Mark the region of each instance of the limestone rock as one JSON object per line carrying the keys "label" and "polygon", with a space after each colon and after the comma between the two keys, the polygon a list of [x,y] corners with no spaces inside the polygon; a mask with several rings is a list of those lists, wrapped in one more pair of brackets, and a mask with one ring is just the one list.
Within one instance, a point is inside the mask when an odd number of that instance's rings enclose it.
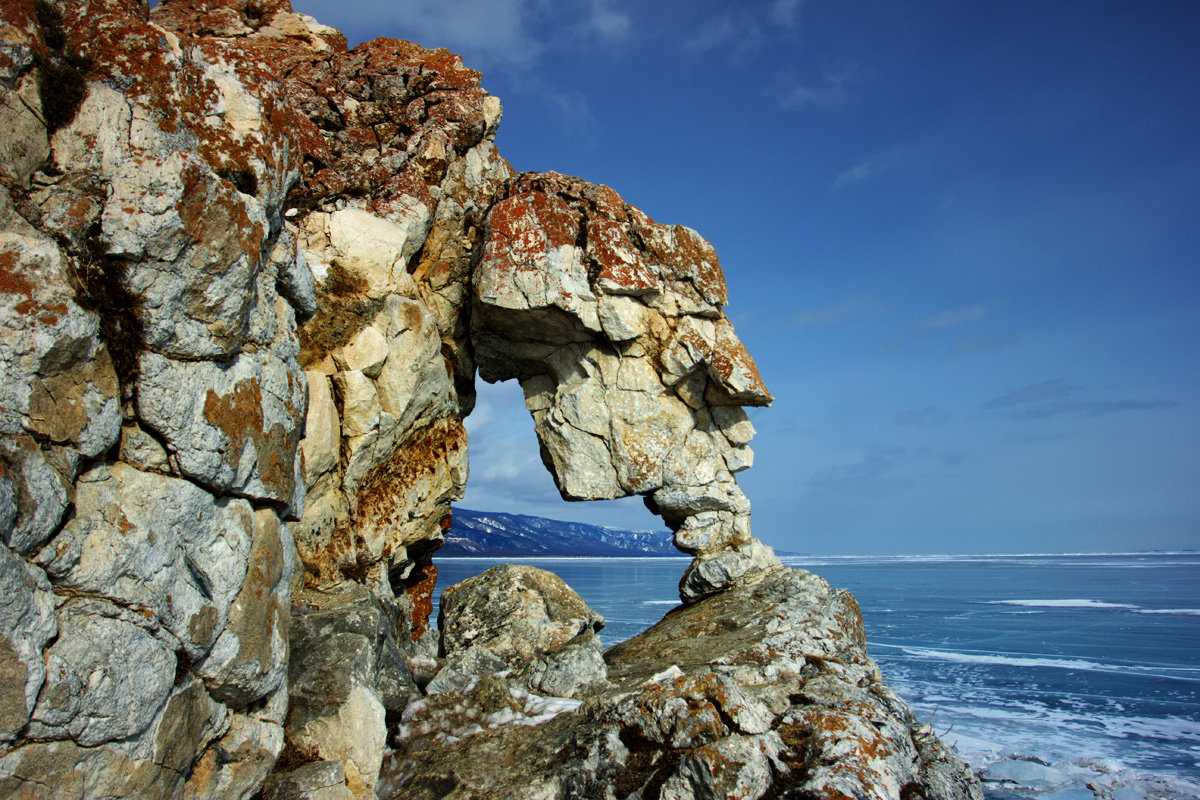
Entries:
{"label": "limestone rock", "polygon": [[504,671],[509,665],[484,644],[473,644],[462,649],[456,650],[445,659],[441,667],[427,684],[425,690],[427,694],[432,695],[450,692],[467,692],[483,676],[491,676]]}
{"label": "limestone rock", "polygon": [[29,719],[46,673],[41,651],[57,632],[57,627],[49,581],[41,570],[25,562],[6,547],[0,546],[0,741],[12,741]]}
{"label": "limestone rock", "polygon": [[246,573],[240,589],[230,605],[224,628],[198,670],[214,698],[232,707],[241,708],[286,685],[290,615],[291,580],[295,567],[295,550],[288,529],[270,509],[254,511],[252,544],[247,559]]}
{"label": "limestone rock", "polygon": [[0,106],[0,172],[6,179],[25,185],[34,171],[45,159],[49,151],[49,142],[36,73],[28,73],[16,80],[16,87],[6,87]]}
{"label": "limestone rock", "polygon": [[[98,455],[115,443],[120,422],[117,380],[109,350],[98,340],[99,322],[97,315],[78,304],[70,276],[75,267],[52,239],[34,231],[18,216],[19,221],[0,232],[0,265],[3,289],[0,296],[0,431],[11,436],[29,433],[45,441],[72,448],[91,458]],[[10,201],[6,190],[0,200],[6,206]]]}
{"label": "limestone rock", "polygon": [[386,735],[384,721],[387,710],[400,711],[418,691],[397,643],[399,619],[383,600],[370,594],[360,585],[350,584],[335,593],[302,593],[291,628],[293,652],[289,673],[291,704],[286,725],[287,748],[296,753],[342,763],[345,785],[356,798],[369,796],[381,766]]}
{"label": "limestone rock", "polygon": [[532,663],[524,681],[531,691],[544,695],[572,698],[594,691],[606,683],[607,671],[600,644],[594,632],[587,630],[559,647],[541,656]]}
{"label": "limestone rock", "polygon": [[554,697],[576,697],[593,692],[605,685],[607,673],[596,631],[603,627],[603,619],[588,608],[582,599],[553,574],[533,567],[505,564],[443,590],[439,615],[440,649],[446,660],[425,689],[429,694],[469,691],[481,678],[502,674],[516,688]]}
{"label": "limestone rock", "polygon": [[698,557],[688,568],[680,585],[680,592],[685,601],[692,601],[725,589],[747,575],[753,575],[777,567],[780,563],[771,549],[754,540],[732,550],[724,551],[710,557]]}
{"label": "limestone rock", "polygon": [[270,253],[270,261],[276,272],[276,284],[278,292],[291,303],[299,319],[304,320],[311,318],[318,310],[314,277],[303,250],[299,248],[299,244],[291,226],[285,226]]}
{"label": "limestone rock", "polygon": [[185,680],[170,696],[150,730],[137,739],[109,746],[83,747],[70,740],[25,743],[7,752],[0,760],[0,793],[18,800],[59,800],[65,798],[135,797],[150,800],[166,800],[180,796],[186,767],[193,762],[209,741],[218,735],[224,719],[223,707],[211,702],[197,681]]}
{"label": "limestone rock", "polygon": [[182,150],[163,157],[130,158],[111,175],[111,190],[102,214],[102,238],[108,256],[127,263],[122,282],[134,299],[147,343],[163,354],[187,358],[228,356],[240,347],[246,334],[247,308],[253,297],[251,289],[260,265],[260,250],[269,230],[260,205],[249,201],[198,156]]}
{"label": "limestone rock", "polygon": [[216,490],[290,504],[296,492],[299,441],[307,402],[305,377],[294,361],[279,359],[262,352],[240,356],[227,363],[178,361],[150,352],[142,356],[137,406],[139,417],[162,436],[178,461],[180,472]]}
{"label": "limestone rock", "polygon": [[323,759],[340,761],[343,766],[345,785],[354,798],[373,798],[375,784],[381,767],[385,742],[385,710],[377,696],[366,687],[359,685],[350,689],[342,703],[327,710],[310,709],[304,712],[295,713],[289,718],[288,739],[290,745],[299,750],[317,753]]}
{"label": "limestone rock", "polygon": [[[473,278],[472,336],[481,376],[490,381],[515,378],[521,381],[545,459],[565,499],[599,499],[641,494],[676,532],[679,548],[706,559],[750,543],[749,504],[732,477],[753,462],[747,444],[753,431],[736,406],[769,404],[771,396],[721,308],[727,298],[721,268],[712,247],[691,229],[658,225],[609,189],[552,173],[519,175],[508,183],[487,216],[484,245]],[[752,559],[723,574],[731,582],[769,562]]]}
{"label": "limestone rock", "polygon": [[338,464],[341,434],[340,419],[337,413],[329,380],[324,374],[316,371],[308,371],[306,377],[309,388],[308,406],[305,427],[305,436],[301,443],[304,460],[304,478],[306,485],[312,486],[322,476],[332,471]]}
{"label": "limestone rock", "polygon": [[530,663],[538,656],[560,647],[585,632],[599,630],[604,624],[603,618],[591,610],[560,578],[544,570],[528,566],[503,564],[444,590],[441,597],[439,624],[442,651],[447,655],[474,645],[482,645],[507,663]]}
{"label": "limestone rock", "polygon": [[135,422],[122,427],[119,455],[122,461],[141,470],[168,473],[171,469],[167,451],[157,439]]}
{"label": "limestone rock", "polygon": [[184,787],[183,796],[186,800],[247,800],[259,792],[275,764],[284,742],[282,719],[286,706],[286,686],[260,712],[232,714],[227,731],[206,750],[193,769]]}
{"label": "limestone rock", "polygon": [[389,354],[388,342],[380,331],[373,326],[368,326],[356,334],[341,350],[334,353],[334,361],[343,371],[359,371],[369,379],[377,379]]}
{"label": "limestone rock", "polygon": [[82,476],[77,486],[76,513],[60,534],[37,555],[55,584],[71,590],[109,598],[141,611],[175,635],[193,659],[206,654],[225,625],[230,607],[243,584],[253,538],[254,516],[245,500],[219,500],[188,481],[145,473],[119,462],[112,466],[99,466]]}
{"label": "limestone rock", "polygon": [[85,747],[134,737],[146,730],[167,702],[175,678],[176,656],[152,635],[125,621],[67,609],[60,622],[58,639],[47,652],[47,676],[32,716],[30,732],[34,737],[48,739],[70,738]]}
{"label": "limestone rock", "polygon": [[359,437],[373,432],[379,427],[381,408],[375,385],[364,373],[358,370],[336,373],[334,380],[341,402],[341,426],[347,437]]}
{"label": "limestone rock", "polygon": [[14,551],[24,554],[31,553],[56,531],[69,504],[78,460],[78,453],[71,448],[41,446],[30,436],[0,437],[0,461],[3,465],[6,484],[11,487],[10,515],[11,523],[2,530],[6,542]]}
{"label": "limestone rock", "polygon": [[386,219],[357,208],[346,208],[331,213],[327,221],[329,242],[337,258],[353,266],[354,270],[366,280],[370,293],[384,294],[394,290],[403,277],[407,277],[407,262],[423,243],[430,224],[429,209],[417,200]]}
{"label": "limestone rock", "polygon": [[[554,174],[515,175],[494,146],[501,105],[453,53],[380,38],[349,50],[344,36],[276,0],[166,0],[151,7],[123,0],[5,4],[0,32],[0,626],[0,794],[20,798],[367,798],[377,789],[389,719],[420,728],[422,707],[448,725],[460,703],[474,715],[463,740],[428,730],[391,755],[378,791],[412,797],[705,797],[797,791],[818,795],[905,791],[957,799],[978,796],[970,774],[874,676],[853,600],[812,578],[789,573],[751,536],[749,503],[733,476],[750,465],[753,428],[740,407],[771,402],[762,379],[724,314],[727,294],[717,253],[695,230],[658,224],[607,188]],[[485,380],[518,379],[560,492],[575,499],[639,495],[672,526],[680,549],[697,556],[680,587],[687,605],[654,630],[601,657],[596,616],[559,582],[512,572],[483,599],[447,592],[441,673],[425,633],[437,571],[430,560],[467,478],[465,426],[477,369]],[[433,693],[420,699],[410,660]]]}
{"label": "limestone rock", "polygon": [[267,784],[263,796],[264,800],[352,800],[355,796],[346,785],[345,773],[340,761],[314,761],[274,775]]}
{"label": "limestone rock", "polygon": [[724,800],[731,797],[748,798],[761,798],[771,786],[772,772],[772,760],[784,746],[777,736],[759,737],[743,737],[734,735],[713,743],[697,748],[683,758],[676,770],[664,782],[659,796],[664,800]]}
{"label": "limestone rock", "polygon": [[[950,800],[983,800],[979,784],[961,760],[929,734],[903,702],[878,681],[876,666],[867,658],[860,613],[852,598],[809,573],[774,567],[751,584],[740,584],[676,610],[650,629],[605,653],[610,685],[537,726],[463,727],[456,737],[424,741],[424,748],[397,748],[385,762],[379,797],[463,800],[476,796],[495,798],[541,797],[554,799],[659,796],[688,799],[775,796],[897,798],[918,794]],[[442,720],[430,697],[403,715],[409,730],[420,729],[422,712]]]}

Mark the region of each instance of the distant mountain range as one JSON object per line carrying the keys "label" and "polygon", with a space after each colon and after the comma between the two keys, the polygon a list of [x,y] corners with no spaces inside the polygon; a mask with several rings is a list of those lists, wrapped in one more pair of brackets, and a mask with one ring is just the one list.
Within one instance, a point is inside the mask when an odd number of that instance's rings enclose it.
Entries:
{"label": "distant mountain range", "polygon": [[445,544],[438,552],[438,556],[487,556],[510,557],[533,556],[683,556],[672,544],[672,534],[668,531],[633,531],[589,524],[498,512],[482,512],[454,507],[452,514],[452,525],[444,534]]}

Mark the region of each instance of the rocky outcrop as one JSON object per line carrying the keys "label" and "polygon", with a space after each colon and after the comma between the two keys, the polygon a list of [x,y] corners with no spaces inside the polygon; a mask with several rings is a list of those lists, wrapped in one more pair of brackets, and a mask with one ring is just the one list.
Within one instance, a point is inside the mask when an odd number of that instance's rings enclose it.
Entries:
{"label": "rocky outcrop", "polygon": [[546,462],[564,498],[579,500],[638,495],[673,528],[677,547],[698,557],[680,587],[685,602],[718,591],[745,573],[778,563],[750,534],[750,504],[732,477],[754,461],[748,445],[754,430],[740,406],[770,404],[771,398],[752,360],[722,312],[727,296],[721,266],[711,245],[689,228],[657,224],[610,189],[554,174],[524,175],[508,183],[486,218],[482,256],[473,276],[472,336],[481,376],[486,380],[520,380]]}
{"label": "rocky outcrop", "polygon": [[[677,800],[708,798],[932,798],[981,800],[982,792],[969,771],[881,680],[877,667],[867,658],[861,615],[852,596],[803,571],[777,568],[672,613],[648,631],[606,652],[607,683],[593,685],[582,704],[559,705],[552,720],[530,727],[517,712],[504,716],[508,724],[496,724],[472,687],[457,692],[455,716],[441,712],[440,729],[451,734],[432,747],[429,734],[413,720],[400,728],[396,748],[384,760],[379,797],[416,798],[671,798]],[[423,714],[435,718],[440,710],[426,707]]]}
{"label": "rocky outcrop", "polygon": [[[741,766],[704,791],[713,796],[778,775],[795,752],[779,726],[806,724],[815,742],[830,725],[799,716],[821,684],[745,715],[710,693],[759,697],[753,681],[678,658],[662,708],[717,703],[721,736],[652,737],[620,757],[620,729],[638,723],[626,661],[601,658],[594,616],[556,578],[510,569],[449,594],[440,646],[428,629],[437,547],[467,476],[465,417],[474,405],[474,378],[520,380],[549,466],[565,498],[643,496],[694,560],[680,586],[689,615],[721,603],[752,603],[740,594],[786,573],[750,532],[749,504],[733,477],[751,464],[752,427],[740,407],[772,399],[725,316],[726,290],[716,252],[693,230],[658,224],[609,189],[555,174],[516,175],[493,144],[501,106],[454,54],[382,38],[349,50],[342,34],[274,0],[89,0],[10,0],[0,14],[0,670],[0,794],[20,798],[365,798],[416,761],[385,757],[389,735],[430,727],[466,695],[488,725],[520,719],[530,731],[577,725],[579,748],[563,755],[576,793],[588,781],[682,797],[721,759]],[[823,694],[855,726],[877,713],[858,671]],[[925,787],[928,796],[958,797],[912,765],[913,737],[881,773]],[[466,635],[495,596],[540,598],[541,606],[513,601],[498,629]],[[913,728],[895,704],[884,700],[888,742]],[[780,625],[816,624],[788,611]]]}

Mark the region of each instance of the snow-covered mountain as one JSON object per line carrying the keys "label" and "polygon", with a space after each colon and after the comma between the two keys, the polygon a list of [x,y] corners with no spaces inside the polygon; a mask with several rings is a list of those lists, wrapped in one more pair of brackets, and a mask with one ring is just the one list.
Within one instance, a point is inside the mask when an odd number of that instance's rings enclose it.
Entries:
{"label": "snow-covered mountain", "polygon": [[575,522],[560,521],[534,516],[492,512],[481,512],[455,507],[452,514],[452,525],[445,533],[445,544],[439,551],[439,556],[678,556],[683,555],[672,545],[672,534],[668,531],[633,531]]}

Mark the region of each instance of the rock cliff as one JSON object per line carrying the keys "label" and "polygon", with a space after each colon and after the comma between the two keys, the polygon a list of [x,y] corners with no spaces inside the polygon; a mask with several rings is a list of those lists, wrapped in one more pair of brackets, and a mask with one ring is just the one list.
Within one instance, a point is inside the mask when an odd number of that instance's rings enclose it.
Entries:
{"label": "rock cliff", "polygon": [[[22,798],[362,798],[416,780],[440,797],[476,779],[445,774],[446,736],[415,750],[402,731],[437,729],[434,697],[473,698],[525,721],[555,719],[526,738],[483,736],[516,758],[572,740],[538,797],[708,797],[977,796],[969,774],[874,676],[847,600],[825,636],[810,618],[831,602],[751,536],[749,504],[733,476],[750,465],[753,429],[740,407],[770,403],[771,397],[724,314],[726,287],[715,251],[694,230],[658,224],[609,189],[557,174],[515,174],[494,147],[502,108],[454,54],[382,38],[348,50],[344,36],[274,0],[107,0],[4,0],[0,29],[0,638],[0,794]],[[710,643],[769,655],[728,674],[705,652],[630,644],[601,658],[590,615],[555,587],[571,623],[520,656],[427,633],[436,570],[431,559],[468,475],[463,417],[472,410],[476,372],[486,381],[520,380],[548,467],[569,500],[641,495],[694,559],[680,586],[691,638],[737,628],[743,639]],[[757,778],[713,783],[720,762]],[[526,797],[519,783],[468,791]],[[525,577],[504,592],[526,592]]]}

